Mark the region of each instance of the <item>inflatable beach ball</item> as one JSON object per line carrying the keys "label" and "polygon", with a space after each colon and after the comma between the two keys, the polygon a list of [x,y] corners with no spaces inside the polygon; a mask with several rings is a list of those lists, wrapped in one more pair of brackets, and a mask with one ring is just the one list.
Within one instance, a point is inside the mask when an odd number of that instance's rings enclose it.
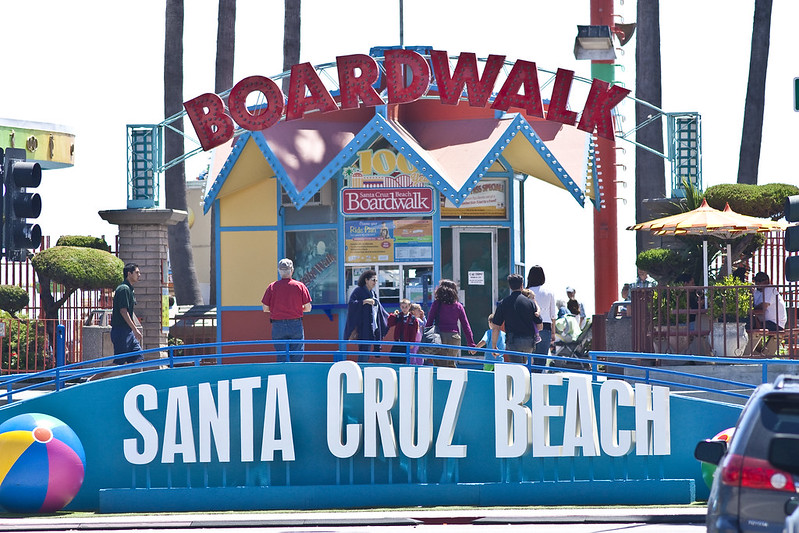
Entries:
{"label": "inflatable beach ball", "polygon": [[0,424],[0,506],[8,511],[18,513],[39,513],[56,511],[67,505],[77,494],[84,480],[85,456],[82,444],[73,430],[57,418],[39,413],[28,413],[16,416]]}
{"label": "inflatable beach ball", "polygon": [[[713,476],[717,467],[717,465],[701,462],[701,470],[703,479],[708,488],[711,487],[713,480]],[[711,440],[721,440],[729,442],[732,437],[735,427],[724,430],[715,435]]]}

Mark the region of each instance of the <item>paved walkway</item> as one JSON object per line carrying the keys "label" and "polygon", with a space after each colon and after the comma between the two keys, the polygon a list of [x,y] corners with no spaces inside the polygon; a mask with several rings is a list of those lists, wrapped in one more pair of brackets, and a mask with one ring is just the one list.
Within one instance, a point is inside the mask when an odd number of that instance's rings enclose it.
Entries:
{"label": "paved walkway", "polygon": [[494,524],[630,523],[673,524],[703,524],[707,510],[701,506],[675,507],[561,508],[459,509],[429,510],[419,509],[319,512],[306,511],[263,513],[162,514],[152,515],[90,515],[68,514],[44,517],[11,517],[0,515],[0,531],[43,531],[141,529],[283,527],[323,527],[380,525],[461,524],[489,525]]}

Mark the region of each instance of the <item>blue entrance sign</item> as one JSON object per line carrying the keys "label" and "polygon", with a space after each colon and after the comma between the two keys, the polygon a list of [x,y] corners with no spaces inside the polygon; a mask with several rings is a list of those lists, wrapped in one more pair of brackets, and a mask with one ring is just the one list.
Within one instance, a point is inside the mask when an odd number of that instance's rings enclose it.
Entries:
{"label": "blue entrance sign", "polygon": [[25,411],[53,415],[71,426],[85,446],[87,477],[69,508],[109,512],[246,509],[292,509],[453,505],[653,504],[688,503],[702,496],[701,468],[692,455],[694,443],[734,424],[740,407],[672,396],[668,388],[615,380],[592,382],[587,374],[531,374],[521,365],[497,364],[494,372],[428,366],[366,365],[343,360],[335,363],[242,364],[155,370],[99,380],[0,408],[0,422]]}

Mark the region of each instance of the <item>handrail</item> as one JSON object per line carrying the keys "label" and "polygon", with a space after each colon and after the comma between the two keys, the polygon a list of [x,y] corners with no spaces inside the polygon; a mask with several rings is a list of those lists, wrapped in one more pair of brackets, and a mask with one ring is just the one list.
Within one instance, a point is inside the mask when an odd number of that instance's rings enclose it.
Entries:
{"label": "handrail", "polygon": [[[0,377],[0,401],[12,402],[19,393],[38,390],[56,390],[88,380],[94,376],[122,370],[140,370],[167,367],[172,368],[189,365],[218,364],[229,358],[281,356],[290,354],[289,345],[296,342],[292,340],[279,341],[267,339],[246,341],[233,341],[161,347],[140,351],[146,360],[119,366],[90,366],[112,361],[117,356],[108,356],[85,362],[65,364],[36,373]],[[752,359],[594,351],[583,359],[550,355],[546,357],[556,363],[580,363],[574,368],[562,369],[535,365],[532,358],[540,355],[503,350],[503,353],[527,358],[526,367],[530,370],[551,372],[558,371],[592,376],[594,382],[606,379],[617,379],[718,394],[739,400],[749,397],[738,390],[754,389],[760,383],[749,383],[642,364],[635,364],[633,360],[689,361],[693,363],[761,365],[761,383],[768,381],[768,366],[776,364],[797,366],[799,362],[776,359]],[[339,339],[305,339],[305,345],[329,345],[332,349],[303,350],[306,357],[330,358],[332,362],[356,358],[364,353],[346,346],[373,345],[375,341],[351,341]],[[411,347],[431,345],[382,341],[383,346],[404,346],[408,363],[411,357],[433,360],[455,361],[459,364],[483,365],[486,354],[495,352],[488,348],[471,348],[453,345],[437,345],[436,348],[475,351],[475,355],[467,357],[453,357],[444,355],[411,353]],[[677,381],[678,377],[688,377],[694,380],[704,380],[707,384],[699,385]],[[210,349],[214,352],[194,355],[176,353]],[[148,355],[158,354],[167,352],[166,358],[147,359]],[[643,371],[643,376],[630,375],[627,371]],[[381,356],[387,359],[389,352],[379,352]],[[269,349],[275,346],[284,346],[279,350]],[[517,364],[496,362],[493,364]]]}

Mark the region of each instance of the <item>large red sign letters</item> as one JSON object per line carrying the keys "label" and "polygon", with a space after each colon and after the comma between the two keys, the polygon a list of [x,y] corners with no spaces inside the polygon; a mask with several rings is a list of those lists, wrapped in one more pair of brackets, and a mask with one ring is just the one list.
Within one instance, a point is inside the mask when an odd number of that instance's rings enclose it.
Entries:
{"label": "large red sign letters", "polygon": [[[424,96],[430,88],[431,67],[437,81],[441,103],[456,106],[465,87],[470,107],[485,107],[491,94],[506,56],[489,55],[481,78],[478,73],[475,53],[461,52],[455,70],[450,74],[448,56],[445,51],[431,51],[430,64],[416,51],[398,49],[386,50],[384,65],[386,73],[387,103],[374,88],[379,76],[379,70],[375,59],[368,55],[358,54],[337,57],[340,97],[338,106],[310,63],[297,64],[291,68],[288,99],[285,104],[283,92],[274,81],[263,76],[250,76],[238,82],[230,92],[227,113],[223,101],[214,93],[205,93],[183,104],[205,151],[220,145],[233,137],[234,123],[249,131],[263,130],[277,123],[285,111],[285,120],[301,119],[309,111],[329,112],[343,109],[412,102]],[[558,69],[549,106],[545,118],[535,62],[517,60],[490,108],[507,112],[512,107],[522,109],[529,115],[569,125],[575,125],[577,112],[567,110],[568,96],[574,76],[574,71]],[[629,90],[594,79],[577,128],[613,140],[612,109],[629,94]],[[253,92],[262,92],[267,105],[254,113],[246,108],[246,97]],[[408,72],[412,73],[409,85],[405,82]]]}

